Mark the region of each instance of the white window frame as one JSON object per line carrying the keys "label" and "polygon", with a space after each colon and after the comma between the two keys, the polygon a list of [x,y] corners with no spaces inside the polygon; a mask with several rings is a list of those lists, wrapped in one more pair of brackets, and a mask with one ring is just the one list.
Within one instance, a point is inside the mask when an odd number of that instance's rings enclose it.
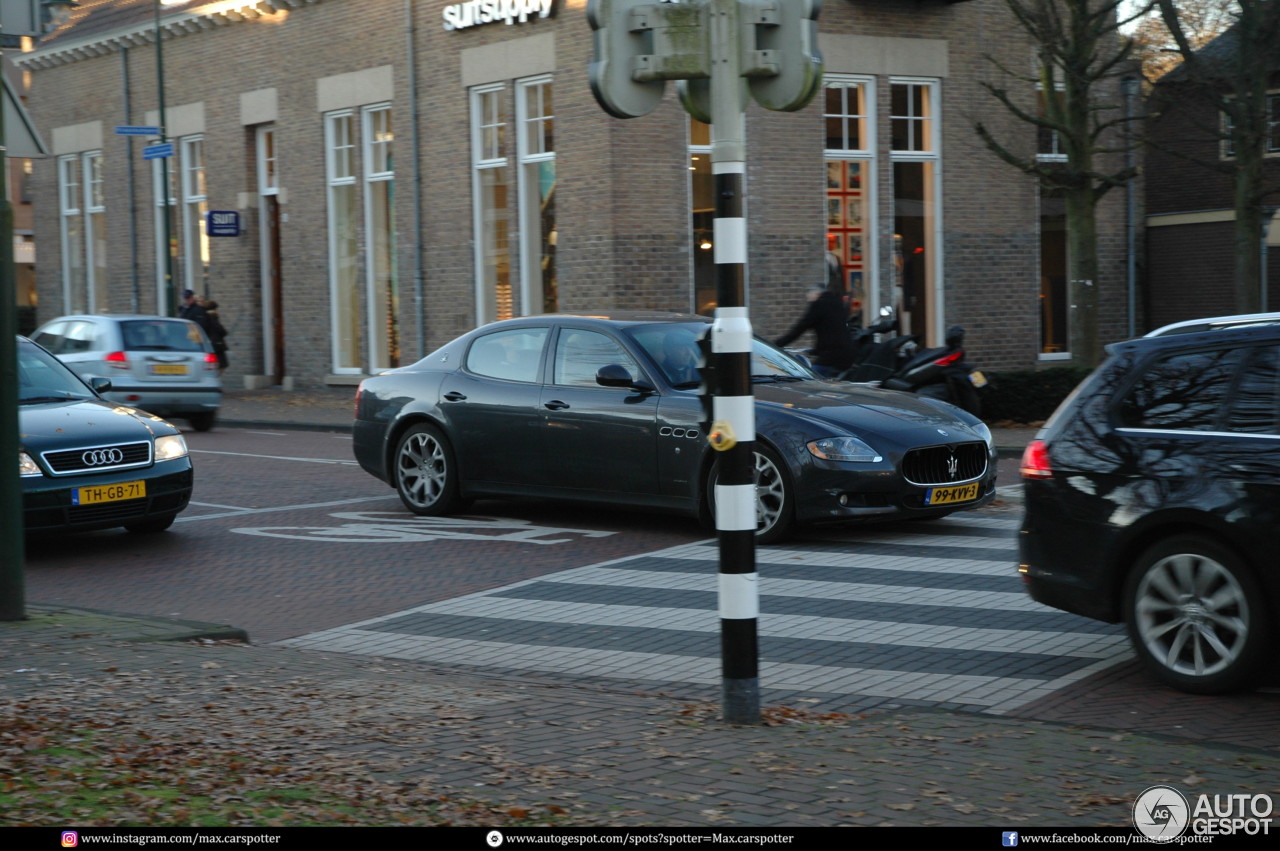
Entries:
{"label": "white window frame", "polygon": [[267,224],[269,208],[265,198],[279,195],[279,181],[275,124],[263,124],[255,128],[255,169],[259,220],[258,235],[263,351],[263,371],[265,375],[274,376],[279,374],[275,339],[277,322],[274,287],[280,283],[269,278],[272,259],[271,232]]}
{"label": "white window frame", "polygon": [[551,113],[533,117],[529,115],[529,98],[532,90],[545,86],[551,91],[552,75],[539,76],[520,79],[515,82],[515,120],[518,224],[517,237],[520,272],[520,304],[516,306],[518,315],[527,315],[542,312],[543,298],[541,276],[537,274],[541,267],[541,247],[542,237],[539,210],[541,195],[540,187],[530,186],[526,174],[528,166],[545,162],[556,163],[556,151],[529,151],[528,124],[532,121],[555,121],[554,90]]}
{"label": "white window frame", "polygon": [[204,214],[208,209],[206,168],[203,135],[182,136],[178,141],[179,156],[178,160],[181,203],[181,235],[180,239],[182,288],[187,288],[203,293],[207,288],[206,277],[210,259],[209,240],[204,224]]}
{"label": "white window frame", "polygon": [[256,127],[255,136],[257,187],[259,196],[278,195],[279,191],[278,159],[276,151],[276,129],[274,124],[264,124]]}
{"label": "white window frame", "polygon": [[[477,325],[491,320],[486,310],[486,288],[489,284],[484,278],[484,271],[486,267],[484,229],[484,200],[480,172],[489,169],[510,167],[510,160],[504,154],[502,140],[495,146],[487,146],[486,130],[490,128],[505,128],[498,134],[510,133],[510,121],[505,121],[486,124],[487,116],[481,114],[480,108],[485,95],[495,94],[500,98],[508,97],[509,85],[505,81],[472,87],[468,92],[472,169],[473,248],[475,313]],[[519,312],[519,306],[515,306],[514,314]]]}
{"label": "white window frame", "polygon": [[[712,130],[707,123],[708,144],[693,144],[693,122],[698,120],[690,116],[689,120],[685,122],[689,163],[688,169],[693,173],[698,168],[692,164],[695,158],[705,158],[706,173],[714,179],[710,163],[711,152],[713,147],[710,143]],[[700,244],[692,244],[689,259],[689,278],[691,285],[689,297],[690,313],[698,313],[705,305],[699,304],[697,275],[696,268],[698,253],[702,251],[711,251],[714,247],[714,241],[709,241],[710,249],[703,249]],[[695,190],[692,174],[686,184],[688,199],[686,206],[690,217],[690,233],[691,241],[695,236],[692,227],[695,199]],[[716,294],[716,281],[713,280],[711,294],[714,302]]]}
{"label": "white window frame", "polygon": [[[328,258],[330,307],[331,368],[335,374],[362,374],[362,366],[340,366],[339,336],[338,331],[341,314],[341,301],[339,297],[338,257],[334,234],[335,226],[333,196],[335,188],[356,186],[359,181],[356,162],[357,140],[353,138],[358,126],[356,111],[349,109],[342,109],[324,113],[322,118],[324,135],[326,202],[327,207],[326,236]],[[335,137],[335,129],[340,123],[349,128],[352,134],[339,146]],[[336,169],[340,152],[347,156],[342,160],[347,169],[340,175]],[[360,350],[363,341],[357,340],[353,360],[362,360]]]}
{"label": "white window frame", "polygon": [[[67,221],[76,218],[80,226],[82,245],[85,241],[83,204],[84,198],[84,168],[81,154],[71,154],[58,158],[58,192],[60,208],[60,247],[62,271],[63,313],[74,313],[70,272],[72,261],[72,247],[69,243]],[[83,262],[87,262],[87,258],[79,258]]]}
{"label": "white window frame", "polygon": [[[109,283],[98,279],[97,234],[94,227],[95,218],[105,213],[102,171],[103,155],[99,149],[62,156],[58,161],[60,228],[60,252],[62,263],[62,284],[64,312],[76,312],[73,289],[75,285],[70,276],[72,247],[67,240],[67,220],[78,219],[80,233],[79,260],[83,265],[84,305],[88,314],[107,310],[105,286]],[[104,291],[101,305],[98,298],[100,286]],[[74,183],[68,182],[67,177],[74,177]]]}
{"label": "white window frame", "polygon": [[[392,367],[386,355],[386,332],[380,326],[383,316],[377,291],[377,256],[374,250],[375,217],[373,187],[375,183],[388,182],[394,184],[394,129],[391,103],[378,103],[361,107],[360,114],[361,149],[363,172],[362,200],[364,229],[363,240],[365,247],[365,305],[367,317],[367,332],[364,359],[372,372]],[[385,115],[390,138],[383,140],[375,139],[374,116]],[[392,250],[392,277],[391,286],[395,286],[395,224],[393,207],[388,224],[390,230]]]}
{"label": "white window frame", "polygon": [[936,246],[931,263],[932,279],[931,327],[929,331],[932,338],[940,342],[944,336],[945,297],[944,276],[944,243],[945,223],[943,219],[942,174],[943,159],[941,153],[942,126],[941,113],[941,80],[937,78],[890,76],[887,82],[891,93],[893,85],[921,85],[929,88],[928,101],[929,113],[927,117],[929,130],[929,143],[926,150],[890,150],[890,162],[931,162],[934,166],[932,170],[933,216],[933,231],[929,242]]}
{"label": "white window frame", "polygon": [[[864,319],[874,318],[880,307],[882,294],[879,284],[879,213],[878,182],[879,160],[877,155],[878,123],[878,95],[877,80],[873,75],[831,74],[823,76],[823,92],[832,85],[861,85],[863,94],[863,114],[845,113],[844,118],[856,117],[862,120],[861,138],[862,148],[824,148],[824,168],[826,160],[841,160],[866,163],[865,174],[867,182],[863,189],[866,205],[866,221],[863,227],[863,291],[868,297],[863,309]],[[823,101],[824,117],[823,138],[826,139],[825,120],[830,113],[825,113],[825,96]],[[823,194],[823,220],[826,221],[826,192]]]}

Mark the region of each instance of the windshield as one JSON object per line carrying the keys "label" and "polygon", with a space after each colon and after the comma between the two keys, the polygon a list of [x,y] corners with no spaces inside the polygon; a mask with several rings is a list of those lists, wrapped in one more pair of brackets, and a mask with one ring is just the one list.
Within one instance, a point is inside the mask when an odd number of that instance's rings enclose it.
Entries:
{"label": "windshield", "polygon": [[198,325],[191,321],[167,319],[148,319],[144,320],[128,320],[120,323],[125,351],[174,351],[201,352],[205,351],[204,338]]}
{"label": "windshield", "polygon": [[96,397],[79,378],[53,356],[29,341],[18,340],[19,404],[33,404],[38,402],[57,401],[69,399],[91,399]]}
{"label": "windshield", "polygon": [[[698,369],[700,358],[697,341],[702,334],[711,328],[711,323],[695,322],[683,322],[641,326],[626,329],[626,333],[643,349],[674,389],[697,389],[702,382]],[[790,381],[812,379],[818,377],[806,367],[785,352],[759,339],[754,339],[751,361],[751,376],[754,381]]]}

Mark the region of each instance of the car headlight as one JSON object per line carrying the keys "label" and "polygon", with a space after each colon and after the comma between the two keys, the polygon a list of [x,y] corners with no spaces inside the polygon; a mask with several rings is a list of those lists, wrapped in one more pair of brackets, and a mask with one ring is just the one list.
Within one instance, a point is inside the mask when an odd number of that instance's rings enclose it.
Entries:
{"label": "car headlight", "polygon": [[155,462],[173,460],[184,457],[189,453],[182,435],[168,435],[156,438],[154,446],[155,456]]}
{"label": "car headlight", "polygon": [[26,452],[19,451],[19,468],[20,476],[39,476],[43,474],[40,468]]}
{"label": "car headlight", "polygon": [[825,460],[874,463],[882,460],[882,456],[863,441],[853,437],[831,437],[811,441],[806,445],[810,453],[814,456]]}
{"label": "car headlight", "polygon": [[988,426],[984,422],[980,422],[971,428],[980,435],[986,444],[989,450],[994,449],[994,438]]}

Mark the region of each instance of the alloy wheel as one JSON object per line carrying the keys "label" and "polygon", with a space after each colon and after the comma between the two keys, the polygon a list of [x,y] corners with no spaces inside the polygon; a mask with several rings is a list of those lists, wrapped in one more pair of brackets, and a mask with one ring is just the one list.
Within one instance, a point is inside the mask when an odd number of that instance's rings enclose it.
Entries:
{"label": "alloy wheel", "polygon": [[755,463],[757,527],[761,534],[766,534],[779,523],[788,507],[786,490],[782,473],[772,459],[759,452],[755,452]]}
{"label": "alloy wheel", "polygon": [[437,505],[449,484],[449,470],[447,454],[439,439],[431,432],[416,432],[407,437],[401,447],[397,460],[397,479],[400,491],[406,502],[417,508],[425,509]]}
{"label": "alloy wheel", "polygon": [[1231,571],[1209,556],[1194,552],[1169,555],[1153,563],[1140,580],[1134,596],[1133,613],[1135,632],[1154,661],[1173,673],[1193,677],[1213,676],[1229,668],[1243,655],[1249,635],[1250,613],[1246,592]]}

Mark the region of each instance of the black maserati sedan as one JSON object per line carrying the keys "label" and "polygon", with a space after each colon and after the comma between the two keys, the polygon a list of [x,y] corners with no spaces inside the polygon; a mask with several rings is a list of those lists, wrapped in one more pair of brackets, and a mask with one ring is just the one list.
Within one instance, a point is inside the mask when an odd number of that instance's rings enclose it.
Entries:
{"label": "black maserati sedan", "polygon": [[[540,315],[494,322],[465,334],[416,363],[363,380],[357,393],[353,441],[355,458],[365,470],[397,490],[405,506],[416,515],[445,515],[480,497],[561,499],[682,513],[710,522],[716,457],[703,434],[697,340],[711,321],[704,316],[631,312],[606,315]],[[995,494],[996,458],[990,432],[980,420],[946,403],[903,393],[823,380],[791,355],[757,338],[750,362],[755,396],[758,542],[782,541],[798,523],[936,517],[990,503]]]}
{"label": "black maserati sedan", "polygon": [[24,529],[33,535],[96,530],[120,527],[135,533],[163,532],[188,505],[193,486],[193,471],[183,435],[176,427],[151,414],[103,399],[99,394],[110,389],[110,381],[100,377],[87,384],[46,350],[26,338],[18,337],[19,466],[24,508]]}

